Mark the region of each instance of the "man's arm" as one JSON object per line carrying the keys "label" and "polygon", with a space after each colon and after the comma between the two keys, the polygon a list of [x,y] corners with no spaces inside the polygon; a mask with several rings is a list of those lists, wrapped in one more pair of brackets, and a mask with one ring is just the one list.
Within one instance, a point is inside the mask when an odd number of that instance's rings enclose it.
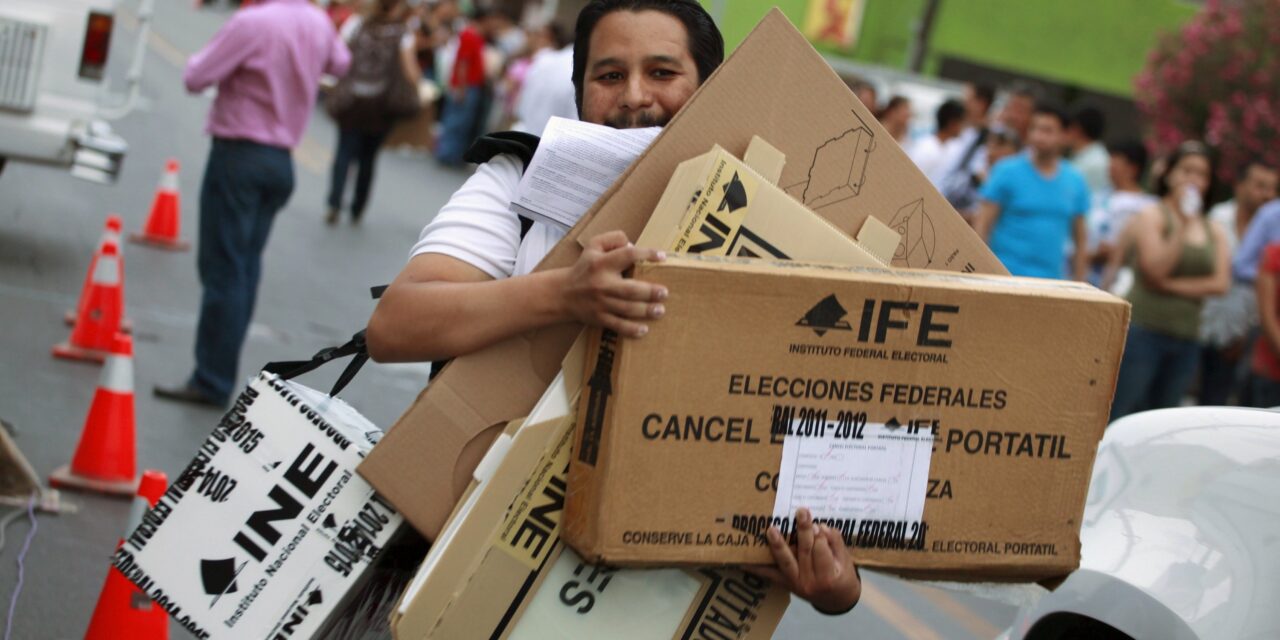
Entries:
{"label": "man's arm", "polygon": [[1270,243],[1280,239],[1267,237],[1273,235],[1271,230],[1280,226],[1280,201],[1272,201],[1257,212],[1247,228],[1237,247],[1233,261],[1233,271],[1236,278],[1248,281],[1255,278],[1264,249]]}
{"label": "man's arm", "polygon": [[512,336],[544,326],[574,321],[603,326],[626,336],[639,337],[648,332],[643,320],[660,318],[665,310],[661,302],[668,294],[664,287],[625,278],[622,273],[638,262],[663,260],[663,252],[633,246],[622,232],[610,232],[592,239],[574,266],[497,280],[456,258],[430,253],[415,256],[382,296],[366,328],[370,357],[379,362],[439,360],[473,352]]}
{"label": "man's arm", "polygon": [[260,40],[252,23],[243,18],[244,13],[235,13],[219,30],[206,46],[188,59],[183,76],[185,87],[190,93],[197,93],[224,80],[255,52]]}
{"label": "man's arm", "polygon": [[1088,233],[1084,214],[1073,217],[1073,229],[1074,253],[1072,262],[1073,268],[1073,279],[1077,281],[1085,281],[1087,276],[1088,260]]}
{"label": "man's arm", "polygon": [[352,59],[349,47],[344,39],[335,31],[331,40],[330,50],[324,68],[324,73],[337,77],[343,76],[348,72]]}

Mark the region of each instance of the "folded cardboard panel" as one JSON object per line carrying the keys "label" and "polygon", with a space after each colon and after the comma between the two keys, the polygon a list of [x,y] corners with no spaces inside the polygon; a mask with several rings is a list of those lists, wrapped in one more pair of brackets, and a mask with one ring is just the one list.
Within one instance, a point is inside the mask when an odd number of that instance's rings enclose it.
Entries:
{"label": "folded cardboard panel", "polygon": [[[428,638],[503,638],[518,639],[619,637],[644,638],[671,639],[695,637],[753,639],[769,638],[789,603],[789,593],[758,578],[732,569],[683,570],[679,569],[633,570],[589,566],[564,547],[559,536],[573,428],[572,415],[520,429],[506,457],[496,466],[486,499],[472,503],[448,525],[468,533],[455,537],[419,586],[407,593],[392,626],[397,640]],[[509,480],[524,478],[519,490],[511,490]],[[541,454],[530,467],[529,453]],[[467,566],[459,571],[459,559]]]}
{"label": "folded cardboard panel", "polygon": [[586,560],[626,566],[767,563],[771,557],[761,535],[771,523],[789,533],[794,507],[806,507],[844,534],[861,565],[956,579],[1036,579],[1065,574],[1078,565],[1079,530],[1094,454],[1106,424],[1128,320],[1128,303],[1086,285],[1033,279],[678,256],[664,263],[637,265],[636,277],[668,285],[667,315],[641,340],[619,339],[609,332],[592,331],[569,484],[565,539]]}
{"label": "folded cardboard panel", "polygon": [[[802,36],[776,9],[702,86],[647,151],[599,201],[540,265],[540,269],[568,266],[580,255],[582,243],[598,233],[620,229],[637,238],[678,164],[718,144],[731,153],[743,153],[754,135],[764,136],[789,159],[778,184],[840,229],[856,231],[868,217],[877,218],[900,234],[893,258],[895,266],[1005,274],[999,262]],[[531,332],[456,359],[416,400],[358,470],[426,536],[433,539],[471,480],[471,472],[507,421],[526,414],[558,371],[560,361],[580,331],[580,326],[562,325]]]}

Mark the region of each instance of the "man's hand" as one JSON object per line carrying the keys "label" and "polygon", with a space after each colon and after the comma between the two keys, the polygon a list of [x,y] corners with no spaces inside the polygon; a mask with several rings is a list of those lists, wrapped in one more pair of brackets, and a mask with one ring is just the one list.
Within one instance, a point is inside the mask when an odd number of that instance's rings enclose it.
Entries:
{"label": "man's hand", "polygon": [[855,566],[839,532],[823,525],[815,525],[808,509],[800,508],[795,516],[797,544],[790,548],[776,527],[769,527],[767,538],[777,567],[764,566],[744,567],[749,572],[782,585],[811,603],[821,612],[833,614],[844,613],[855,606],[861,596],[861,582]]}
{"label": "man's hand", "polygon": [[665,287],[625,278],[622,273],[640,261],[661,261],[665,259],[665,252],[635,247],[621,230],[598,235],[591,239],[576,263],[566,271],[563,302],[566,314],[582,323],[602,326],[624,336],[639,337],[647,334],[648,326],[639,321],[660,318],[666,310],[661,303],[669,295]]}

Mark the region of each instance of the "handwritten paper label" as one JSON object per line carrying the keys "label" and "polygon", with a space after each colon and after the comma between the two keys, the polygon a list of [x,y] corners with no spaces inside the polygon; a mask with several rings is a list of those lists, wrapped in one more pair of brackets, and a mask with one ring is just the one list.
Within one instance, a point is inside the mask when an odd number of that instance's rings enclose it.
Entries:
{"label": "handwritten paper label", "polygon": [[868,423],[853,436],[834,429],[818,429],[814,435],[798,435],[802,431],[797,428],[784,438],[778,488],[773,514],[777,518],[792,518],[798,508],[807,507],[816,519],[831,518],[869,520],[919,521],[923,514],[933,442],[930,431],[911,433],[904,427],[889,428],[884,423]]}

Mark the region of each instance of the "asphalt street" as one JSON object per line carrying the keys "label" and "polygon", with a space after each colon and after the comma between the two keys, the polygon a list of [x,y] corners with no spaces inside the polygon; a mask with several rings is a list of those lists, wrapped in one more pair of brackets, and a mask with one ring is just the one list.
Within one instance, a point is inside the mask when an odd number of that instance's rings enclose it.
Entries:
{"label": "asphalt street", "polygon": [[[201,129],[211,98],[184,93],[180,65],[214,33],[227,13],[216,10],[195,11],[188,0],[158,0],[144,77],[145,105],[113,124],[131,144],[120,183],[107,187],[76,180],[62,170],[11,163],[0,177],[0,417],[13,427],[15,441],[42,477],[71,459],[98,379],[99,367],[50,358],[50,347],[68,336],[61,315],[74,304],[107,213],[121,214],[127,232],[141,230],[167,157],[181,162],[182,236],[195,241],[196,199],[209,142]],[[306,358],[321,348],[339,344],[364,325],[372,308],[368,287],[386,283],[398,272],[423,225],[466,177],[466,173],[444,169],[421,153],[385,150],[380,161],[373,199],[361,226],[326,226],[322,221],[329,163],[337,131],[319,109],[295,154],[296,189],[287,207],[278,215],[267,250],[257,310],[241,363],[241,376],[248,376],[268,361]],[[158,401],[150,395],[153,385],[182,382],[190,372],[199,289],[193,252],[171,253],[125,244],[127,312],[134,322],[139,467],[159,469],[175,479],[215,424],[221,413]],[[129,502],[80,492],[63,496],[76,512],[39,515],[12,624],[12,638],[72,638],[84,635],[115,544],[124,532]],[[796,601],[776,634],[778,638],[991,638],[1014,618],[1012,606],[864,571],[865,590],[862,604],[848,616],[827,617]],[[428,365],[386,365],[369,364],[343,395],[377,425],[390,427],[426,383]],[[24,517],[9,526],[0,558],[0,608],[7,610],[17,583],[16,554],[29,528]],[[136,3],[126,1],[111,53],[114,77],[121,78],[136,34],[129,12]],[[328,389],[341,367],[304,377],[309,386]],[[175,624],[171,637],[190,637]]]}

